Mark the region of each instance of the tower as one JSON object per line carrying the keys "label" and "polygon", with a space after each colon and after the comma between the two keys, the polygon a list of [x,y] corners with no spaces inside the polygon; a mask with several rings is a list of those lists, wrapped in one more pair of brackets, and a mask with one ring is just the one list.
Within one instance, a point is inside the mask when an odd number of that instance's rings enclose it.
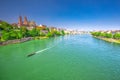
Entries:
{"label": "tower", "polygon": [[23,22],[22,23],[22,18],[23,17],[19,16],[18,21],[18,25],[19,27],[22,26]]}
{"label": "tower", "polygon": [[28,21],[26,16],[25,15],[23,24],[27,26],[28,25]]}

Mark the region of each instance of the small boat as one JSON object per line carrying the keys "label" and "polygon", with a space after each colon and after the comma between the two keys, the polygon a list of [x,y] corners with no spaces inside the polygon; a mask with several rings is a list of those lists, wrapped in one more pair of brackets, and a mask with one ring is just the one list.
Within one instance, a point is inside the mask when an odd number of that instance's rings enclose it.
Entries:
{"label": "small boat", "polygon": [[37,53],[33,52],[35,53],[28,54],[27,57],[29,57],[35,55]]}

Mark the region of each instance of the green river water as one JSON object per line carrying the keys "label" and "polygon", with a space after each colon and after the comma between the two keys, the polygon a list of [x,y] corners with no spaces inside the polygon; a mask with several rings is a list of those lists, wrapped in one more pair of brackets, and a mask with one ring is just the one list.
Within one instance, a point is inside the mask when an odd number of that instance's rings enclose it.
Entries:
{"label": "green river water", "polygon": [[[39,40],[34,40],[18,44],[12,44],[4,46],[0,46],[0,80],[120,80],[120,45],[118,44],[106,42],[92,37],[89,35],[70,35],[66,36],[63,36],[54,38]],[[27,57],[28,53],[29,54],[35,52],[37,53],[31,57]]]}

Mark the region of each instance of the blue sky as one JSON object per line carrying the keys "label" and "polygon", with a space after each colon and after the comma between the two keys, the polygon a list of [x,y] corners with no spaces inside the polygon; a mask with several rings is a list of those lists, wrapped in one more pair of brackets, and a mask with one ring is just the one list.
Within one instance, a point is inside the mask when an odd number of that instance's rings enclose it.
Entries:
{"label": "blue sky", "polygon": [[74,29],[91,30],[100,29],[120,29],[120,0],[0,0],[0,19],[8,22],[11,23],[17,22],[18,18],[19,15],[24,16],[22,17],[27,16],[28,18],[28,20],[33,20],[38,24],[45,24],[49,26],[61,27],[65,28]]}

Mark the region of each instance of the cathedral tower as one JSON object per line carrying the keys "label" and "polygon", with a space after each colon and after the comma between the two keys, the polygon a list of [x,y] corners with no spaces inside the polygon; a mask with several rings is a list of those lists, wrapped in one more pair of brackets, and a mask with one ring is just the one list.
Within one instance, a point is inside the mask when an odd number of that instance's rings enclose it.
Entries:
{"label": "cathedral tower", "polygon": [[23,24],[27,26],[28,25],[28,21],[26,16],[25,15]]}
{"label": "cathedral tower", "polygon": [[23,25],[22,18],[23,17],[19,16],[18,21],[18,25],[19,27]]}

